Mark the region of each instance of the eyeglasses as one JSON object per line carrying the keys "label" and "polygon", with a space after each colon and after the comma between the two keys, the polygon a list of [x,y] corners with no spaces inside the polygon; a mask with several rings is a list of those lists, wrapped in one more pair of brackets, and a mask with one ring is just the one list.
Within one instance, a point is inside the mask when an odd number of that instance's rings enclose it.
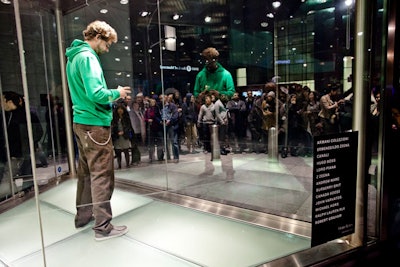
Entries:
{"label": "eyeglasses", "polygon": [[112,43],[109,42],[108,38],[104,37],[105,36],[100,36],[100,38],[104,41],[105,41],[107,49],[108,47],[109,49]]}

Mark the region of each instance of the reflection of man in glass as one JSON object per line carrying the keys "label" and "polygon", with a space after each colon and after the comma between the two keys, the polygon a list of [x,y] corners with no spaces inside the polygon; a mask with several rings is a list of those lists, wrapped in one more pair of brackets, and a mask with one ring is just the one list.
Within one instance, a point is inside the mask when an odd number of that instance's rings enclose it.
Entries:
{"label": "reflection of man in glass", "polygon": [[214,47],[210,47],[203,50],[202,55],[205,61],[205,67],[197,74],[195,83],[194,88],[194,96],[196,97],[200,94],[202,94],[210,90],[214,90],[218,91],[220,95],[225,95],[230,98],[235,93],[235,89],[233,79],[231,73],[227,70],[218,62],[219,53]]}

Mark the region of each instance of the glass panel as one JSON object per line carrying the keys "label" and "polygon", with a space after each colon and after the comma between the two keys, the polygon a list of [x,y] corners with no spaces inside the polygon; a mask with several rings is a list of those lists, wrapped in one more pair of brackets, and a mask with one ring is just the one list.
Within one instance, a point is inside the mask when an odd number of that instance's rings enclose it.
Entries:
{"label": "glass panel", "polygon": [[[197,96],[194,88],[197,75],[207,63],[200,53],[207,47],[215,47],[219,53],[218,61],[232,76],[240,99],[223,99],[225,107],[229,107],[226,125],[216,125],[217,130],[195,124],[197,139],[192,141],[191,131],[184,119],[186,115],[182,109],[177,135],[179,140],[179,164],[168,167],[168,190],[173,192],[311,222],[312,134],[321,134],[323,125],[318,116],[319,109],[311,111],[312,107],[306,105],[309,91],[315,92],[316,102],[332,88],[339,88],[339,94],[332,100],[337,101],[345,95],[343,87],[343,58],[353,51],[342,46],[346,43],[346,19],[349,14],[347,9],[330,1],[320,2],[284,3],[276,10],[268,3],[253,3],[244,7],[242,2],[215,1],[200,3],[196,1],[180,1],[178,7],[174,1],[164,1],[151,4],[131,5],[133,57],[133,75],[139,85],[144,85],[143,94],[149,98],[173,90],[179,92],[175,104],[184,106],[187,94],[196,94],[195,107],[198,115],[204,99]],[[272,108],[273,116],[267,114],[267,95],[270,90],[280,98],[278,113]],[[126,176],[133,181],[152,186],[157,185],[157,179],[143,180],[138,172]],[[296,107],[289,100],[289,95],[297,95]],[[257,95],[252,100],[245,98],[249,91]],[[215,151],[208,147],[209,142],[220,148]],[[219,136],[219,141],[211,140],[210,136]],[[217,133],[226,127],[226,134]],[[273,125],[277,117],[279,125]],[[235,106],[244,106],[242,111]],[[275,142],[274,130],[278,136]],[[275,177],[282,177],[276,183]],[[218,89],[205,87],[200,89]],[[276,106],[272,100],[271,105]]]}
{"label": "glass panel", "polygon": [[[1,20],[5,23],[1,23],[2,30],[1,39],[4,40],[0,45],[3,57],[0,63],[1,91],[2,92],[8,88],[13,88],[20,87],[21,83],[19,64],[15,64],[15,62],[19,62],[18,48],[16,40],[16,31],[14,14],[12,5],[2,6],[5,11],[0,13]],[[2,200],[6,200],[12,197],[17,192],[15,186],[11,169],[9,149],[5,149],[8,142],[7,125],[6,115],[3,110],[4,106],[2,102],[1,132],[1,166],[0,171],[1,187],[0,196]],[[14,68],[9,67],[14,65]]]}
{"label": "glass panel", "polygon": [[[64,12],[65,42],[67,47],[75,38],[82,39],[82,32],[88,23],[96,19],[104,20],[117,30],[119,40],[101,60],[109,89],[124,85],[132,87],[132,98],[114,103],[126,106],[132,120],[131,148],[128,158],[121,158],[121,168],[114,171],[118,183],[165,191],[310,223],[311,217],[313,155],[312,136],[326,134],[332,118],[337,131],[343,132],[352,128],[352,115],[345,107],[351,107],[353,37],[354,7],[346,8],[337,1],[308,1],[285,3],[275,9],[268,1],[245,4],[241,1],[164,0],[129,3],[122,1],[94,1],[90,5],[71,3],[71,9]],[[65,123],[63,99],[55,17],[50,11],[55,7],[41,6],[40,1],[31,1],[31,5],[21,7],[21,15],[29,94],[25,97],[44,130],[36,146],[36,164],[29,164],[37,169],[40,186],[47,183],[50,178],[67,171]],[[23,95],[13,7],[2,5],[0,15],[3,27],[13,25],[2,30],[2,54],[7,56],[1,62],[1,92],[11,90]],[[224,92],[225,87],[217,87],[219,80],[206,82],[195,91],[196,81],[201,71],[216,63],[219,70],[224,69],[231,75],[235,88],[235,95]],[[68,208],[59,204],[64,201],[54,190],[44,208],[47,212],[45,220],[54,222],[62,217],[64,223],[73,221],[75,211],[74,202],[70,200]],[[3,160],[4,168],[0,197],[7,198],[32,187],[32,175],[17,181],[7,171],[8,163]],[[339,88],[339,93],[331,98],[336,102],[349,96],[332,116],[320,118],[318,103],[333,88]],[[215,47],[220,55],[207,58],[202,54],[207,47]],[[15,143],[24,143],[27,138],[11,142],[5,156],[11,161],[11,149]],[[206,95],[213,93],[214,109],[208,113],[209,104]],[[7,127],[10,117],[4,112],[2,125]],[[216,117],[217,111],[225,111],[225,119]],[[201,108],[211,117],[199,117]],[[221,109],[215,110],[218,97],[222,103]],[[68,225],[67,232],[56,234],[75,234]],[[45,232],[50,235],[56,229],[46,228]],[[39,239],[33,251],[40,250],[40,243]],[[11,135],[4,130],[6,142]],[[381,14],[377,12],[378,21],[383,20]],[[316,103],[310,99],[314,92]],[[39,172],[52,168],[52,172]],[[119,168],[118,157],[114,163]],[[377,181],[372,177],[371,186]],[[377,55],[374,61],[381,62]]]}
{"label": "glass panel", "polygon": [[[23,91],[16,29],[13,6],[1,4],[5,12],[1,12],[2,20],[8,20],[3,24],[10,26],[4,31],[2,48],[4,59],[1,63],[2,89],[3,93],[9,91],[19,94],[21,98],[20,106],[29,100],[29,106],[31,111],[32,127],[36,161],[35,165],[39,174],[43,168],[53,168],[53,176],[40,177],[40,183],[44,184],[57,173],[61,174],[68,171],[68,167],[65,163],[66,150],[65,139],[65,125],[63,115],[61,84],[57,41],[55,37],[54,18],[41,10],[39,6],[35,7],[37,12],[27,12],[32,10],[30,6],[20,6],[23,41],[25,53],[26,73],[29,96],[25,96]],[[25,158],[21,168],[16,168],[12,176],[19,175],[26,176],[22,185],[15,191],[29,190],[32,185],[32,173],[30,159],[27,125],[26,124],[19,134],[12,131],[8,133],[8,140],[10,144],[10,158]],[[11,112],[5,112],[8,127],[17,116],[10,116]],[[26,123],[25,116],[20,116],[20,122],[14,121],[19,125]],[[13,192],[9,191],[1,197],[10,197]],[[49,114],[49,109],[53,109],[55,111]],[[51,102],[50,96],[55,100]],[[62,168],[56,171],[56,167]],[[22,152],[24,156],[18,154]]]}
{"label": "glass panel", "polygon": [[[21,18],[14,18],[14,5],[5,1],[0,4],[1,11],[0,16],[1,24],[4,28],[1,34],[2,43],[1,48],[2,59],[0,65],[2,108],[1,116],[2,136],[2,145],[7,149],[2,148],[1,188],[0,197],[3,202],[1,206],[2,211],[7,210],[35,196],[34,180],[35,178],[39,190],[45,190],[48,184],[54,183],[55,178],[69,171],[68,165],[66,161],[66,131],[65,127],[58,46],[54,17],[46,6],[42,6],[40,2],[22,2],[18,10]],[[15,240],[21,240],[27,237],[27,231],[36,237],[31,239],[31,250],[27,251],[21,247],[23,251],[29,253],[41,251],[41,218],[31,213],[21,213],[16,217],[25,217],[25,221],[30,221],[32,227],[13,231]],[[18,40],[18,27],[16,22],[20,19],[22,42]],[[16,219],[15,214],[9,211],[10,220]],[[20,48],[24,53],[24,60],[20,59]],[[31,153],[34,153],[36,162],[32,162]],[[30,139],[33,145],[33,150],[30,149]],[[32,134],[32,139],[28,137]],[[36,210],[41,207],[37,206]]]}
{"label": "glass panel", "polygon": [[[368,223],[367,232],[369,238],[377,238],[381,233],[382,229],[379,229],[379,212],[377,208],[380,204],[380,200],[382,196],[382,185],[379,177],[382,172],[382,166],[380,162],[382,162],[383,141],[382,137],[384,133],[383,118],[390,115],[385,115],[385,112],[389,114],[393,111],[389,110],[384,111],[383,102],[390,103],[395,103],[389,93],[385,97],[383,84],[385,77],[381,76],[385,71],[382,64],[382,59],[386,57],[387,49],[386,44],[387,34],[384,24],[384,1],[377,1],[375,10],[373,14],[373,24],[371,24],[373,36],[372,37],[372,43],[375,48],[373,52],[371,49],[371,57],[372,61],[371,65],[370,86],[371,90],[369,122],[371,136],[369,145],[370,151],[368,152],[371,158],[369,172],[370,178],[368,182]],[[388,141],[389,147],[392,147],[391,141]],[[393,122],[389,119],[390,123]]]}

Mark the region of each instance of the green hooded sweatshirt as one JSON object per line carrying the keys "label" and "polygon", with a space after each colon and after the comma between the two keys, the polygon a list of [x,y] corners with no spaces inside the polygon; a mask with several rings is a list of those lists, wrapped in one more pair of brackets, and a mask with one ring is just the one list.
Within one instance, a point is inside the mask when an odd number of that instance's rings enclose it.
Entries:
{"label": "green hooded sweatshirt", "polygon": [[218,67],[215,72],[211,72],[205,67],[197,74],[194,87],[194,96],[196,97],[207,88],[209,90],[214,90],[218,91],[220,95],[225,95],[231,98],[235,92],[234,82],[231,73],[227,70],[219,63],[217,62]]}
{"label": "green hooded sweatshirt", "polygon": [[81,40],[74,40],[69,48],[66,49],[66,55],[68,59],[66,67],[66,71],[69,89],[73,107],[73,122],[81,124],[99,126],[110,126],[112,118],[112,102],[120,97],[119,93],[116,89],[111,90],[107,87],[99,57],[95,51],[91,48],[89,44]]}

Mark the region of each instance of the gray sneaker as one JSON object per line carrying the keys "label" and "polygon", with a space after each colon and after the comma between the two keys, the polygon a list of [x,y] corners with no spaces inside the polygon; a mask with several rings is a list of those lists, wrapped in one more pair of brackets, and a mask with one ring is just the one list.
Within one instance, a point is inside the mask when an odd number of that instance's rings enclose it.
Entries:
{"label": "gray sneaker", "polygon": [[127,226],[113,226],[113,228],[108,234],[106,233],[95,233],[95,240],[98,241],[102,241],[116,237],[122,236],[128,232],[128,230]]}

